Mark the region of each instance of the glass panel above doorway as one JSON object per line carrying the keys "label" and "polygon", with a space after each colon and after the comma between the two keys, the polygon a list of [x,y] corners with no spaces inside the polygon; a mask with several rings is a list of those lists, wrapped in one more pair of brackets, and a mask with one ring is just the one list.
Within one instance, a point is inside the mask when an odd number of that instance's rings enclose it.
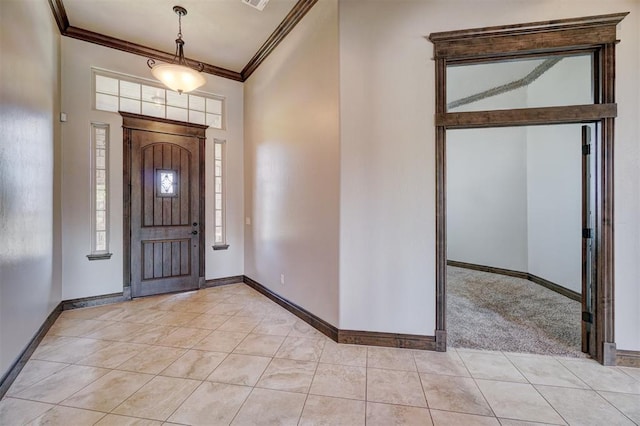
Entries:
{"label": "glass panel above doorway", "polygon": [[593,54],[582,54],[580,55],[556,56],[488,62],[477,64],[457,64],[447,66],[447,112],[463,112],[560,106],[594,104],[594,93]]}

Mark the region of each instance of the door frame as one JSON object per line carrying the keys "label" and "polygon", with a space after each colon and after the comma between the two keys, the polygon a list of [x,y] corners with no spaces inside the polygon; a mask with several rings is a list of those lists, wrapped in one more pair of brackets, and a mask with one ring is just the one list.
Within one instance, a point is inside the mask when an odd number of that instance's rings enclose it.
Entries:
{"label": "door frame", "polygon": [[199,262],[198,287],[202,288],[205,283],[205,235],[206,231],[205,200],[206,196],[205,171],[205,152],[206,130],[208,126],[124,112],[120,111],[123,121],[123,251],[123,282],[124,294],[131,294],[131,197],[132,143],[132,131],[141,131],[198,138],[199,162],[198,166],[200,199],[199,216]]}
{"label": "door frame", "polygon": [[[446,351],[446,270],[447,266],[446,225],[446,129],[581,123],[598,123],[601,137],[596,143],[595,224],[594,292],[593,337],[595,344],[590,355],[604,365],[616,365],[616,351],[614,328],[614,167],[613,160],[614,138],[614,120],[617,115],[617,105],[615,101],[615,58],[616,26],[629,12],[614,14],[503,26],[433,33],[427,38],[434,44],[435,82],[435,120],[436,140],[435,159],[436,181],[436,331],[436,350]],[[580,53],[594,53],[594,104],[583,105],[451,113],[447,112],[446,85],[446,66],[452,64],[467,64]]]}

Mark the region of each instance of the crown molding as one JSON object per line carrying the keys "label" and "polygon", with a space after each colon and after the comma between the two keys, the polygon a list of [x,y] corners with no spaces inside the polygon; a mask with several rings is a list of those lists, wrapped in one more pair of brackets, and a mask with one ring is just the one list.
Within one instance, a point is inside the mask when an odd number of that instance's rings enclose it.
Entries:
{"label": "crown molding", "polygon": [[[174,58],[174,54],[162,51],[145,46],[108,36],[76,27],[70,26],[62,35],[115,49],[145,57],[167,62],[171,62]],[[203,71],[210,74],[238,81],[243,81],[240,73],[212,65],[203,63],[204,67]],[[199,61],[187,58],[189,60],[195,62]]]}
{"label": "crown molding", "polygon": [[70,25],[62,0],[48,0],[60,32],[63,35]]}
{"label": "crown molding", "polygon": [[260,48],[243,69],[241,73],[243,81],[247,80],[251,75],[268,56],[302,19],[306,14],[317,2],[317,0],[299,0],[296,4],[266,41]]}
{"label": "crown molding", "polygon": [[[61,35],[149,58],[169,62],[174,59],[174,54],[162,51],[81,28],[72,26],[70,23],[62,0],[48,0]],[[237,81],[244,82],[259,66],[300,21],[318,0],[299,0],[296,4],[247,64],[240,73],[203,62],[204,72],[213,75]],[[194,62],[201,62],[190,58],[186,58]]]}

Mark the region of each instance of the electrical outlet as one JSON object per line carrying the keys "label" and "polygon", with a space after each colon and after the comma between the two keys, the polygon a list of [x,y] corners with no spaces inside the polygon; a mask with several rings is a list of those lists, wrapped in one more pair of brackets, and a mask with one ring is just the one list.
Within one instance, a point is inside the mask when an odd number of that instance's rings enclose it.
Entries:
{"label": "electrical outlet", "polygon": [[280,281],[281,285],[284,285],[285,283],[285,276],[283,272],[280,277]]}

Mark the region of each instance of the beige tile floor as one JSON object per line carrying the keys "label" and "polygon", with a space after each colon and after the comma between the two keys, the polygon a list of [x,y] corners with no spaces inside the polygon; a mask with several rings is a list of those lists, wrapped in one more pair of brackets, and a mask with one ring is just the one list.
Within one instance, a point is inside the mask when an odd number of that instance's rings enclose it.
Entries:
{"label": "beige tile floor", "polygon": [[159,425],[163,424],[206,425],[400,425],[528,425],[533,424],[620,425],[640,424],[640,369],[601,366],[591,360],[496,352],[451,349],[446,353],[337,344],[242,283],[194,292],[145,298],[118,304],[63,312],[0,403],[0,425]]}

